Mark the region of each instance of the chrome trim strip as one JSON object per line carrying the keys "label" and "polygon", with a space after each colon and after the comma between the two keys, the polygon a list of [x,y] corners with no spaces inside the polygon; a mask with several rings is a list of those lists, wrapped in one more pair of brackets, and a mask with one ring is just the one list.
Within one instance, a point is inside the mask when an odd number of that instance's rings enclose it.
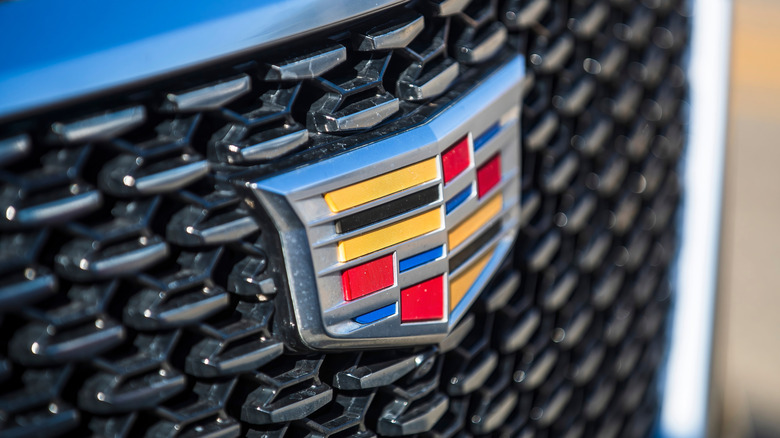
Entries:
{"label": "chrome trim strip", "polygon": [[731,33],[731,0],[697,0],[693,2],[692,41],[688,71],[689,77],[691,112],[686,151],[680,167],[684,190],[679,214],[681,239],[672,278],[675,293],[671,318],[671,343],[665,373],[662,377],[662,404],[658,436],[673,438],[701,437],[707,435],[709,391],[718,266],[724,160],[725,152]]}
{"label": "chrome trim strip", "polygon": [[190,1],[186,0],[111,2],[100,0],[82,0],[77,7],[68,2],[45,0],[0,2],[0,41],[4,41],[0,66],[0,120],[51,105],[58,105],[119,87],[133,85],[162,75],[216,61],[276,43],[395,5],[404,3],[409,0],[328,0],[325,8],[321,0],[252,0]]}

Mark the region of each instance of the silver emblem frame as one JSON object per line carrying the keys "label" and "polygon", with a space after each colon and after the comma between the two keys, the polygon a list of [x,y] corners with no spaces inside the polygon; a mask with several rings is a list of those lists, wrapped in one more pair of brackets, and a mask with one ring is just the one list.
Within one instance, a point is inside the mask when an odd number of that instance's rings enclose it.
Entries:
{"label": "silver emblem frame", "polygon": [[[418,345],[440,342],[465,313],[489,281],[512,246],[517,234],[520,212],[520,124],[521,82],[524,75],[524,61],[520,55],[498,69],[468,93],[424,124],[317,163],[252,183],[251,187],[279,231],[294,314],[294,328],[307,347],[317,350],[371,348]],[[349,215],[431,187],[439,187],[439,198],[434,202],[359,230],[344,234],[336,233],[335,221],[348,214],[332,212],[322,198],[324,193],[357,183],[437,156],[438,175],[436,179],[351,209]],[[476,191],[455,211],[445,215],[445,203],[470,184],[476,185],[476,169],[500,151],[502,180],[495,190],[503,195],[502,210],[452,252],[447,246],[447,231],[478,209]],[[340,277],[342,270],[394,252],[396,267],[398,259],[444,245],[444,256],[425,265],[396,275],[394,286],[351,301],[343,300]],[[336,255],[339,241],[433,209],[440,209],[444,227],[348,262],[339,262]],[[436,321],[400,323],[400,290],[440,274],[444,274],[444,319]],[[455,276],[489,250],[494,252],[484,268],[455,309],[449,312],[448,291],[449,259],[467,246],[480,232],[500,222],[500,231],[451,274]],[[441,154],[466,136],[472,141],[498,124],[499,129],[477,152],[470,145],[471,165],[447,186],[442,183]],[[359,324],[353,318],[396,302],[396,314],[369,324]]]}

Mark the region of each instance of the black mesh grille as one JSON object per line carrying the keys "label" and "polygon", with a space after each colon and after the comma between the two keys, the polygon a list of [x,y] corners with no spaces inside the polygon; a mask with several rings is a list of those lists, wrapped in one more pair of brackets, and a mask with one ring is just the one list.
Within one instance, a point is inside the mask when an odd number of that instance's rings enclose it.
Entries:
{"label": "black mesh grille", "polygon": [[[429,0],[386,11],[340,29],[139,89],[0,126],[0,375],[0,435],[5,436],[351,436],[648,436],[657,411],[656,375],[665,350],[665,324],[670,296],[668,275],[675,244],[674,216],[680,192],[676,169],[683,145],[685,77],[681,64],[689,28],[680,0]],[[243,181],[327,157],[420,123],[458,97],[517,51],[526,55],[528,70],[524,85],[522,230],[514,253],[468,315],[439,346],[339,354],[306,353],[279,335],[277,309],[286,297],[277,237],[242,187]],[[412,35],[408,40],[391,38],[399,28]],[[381,117],[354,117],[368,107]],[[444,17],[449,7],[463,10]]]}

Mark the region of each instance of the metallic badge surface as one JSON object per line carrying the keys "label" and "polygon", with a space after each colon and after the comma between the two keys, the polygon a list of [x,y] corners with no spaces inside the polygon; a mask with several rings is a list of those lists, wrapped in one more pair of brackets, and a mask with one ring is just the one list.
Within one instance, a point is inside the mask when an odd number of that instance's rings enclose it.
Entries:
{"label": "metallic badge surface", "polygon": [[294,315],[291,328],[309,348],[324,350],[415,345],[440,341],[467,311],[494,274],[513,245],[517,233],[520,211],[520,84],[524,74],[523,58],[517,56],[424,124],[320,162],[252,183],[254,192],[279,231]]}

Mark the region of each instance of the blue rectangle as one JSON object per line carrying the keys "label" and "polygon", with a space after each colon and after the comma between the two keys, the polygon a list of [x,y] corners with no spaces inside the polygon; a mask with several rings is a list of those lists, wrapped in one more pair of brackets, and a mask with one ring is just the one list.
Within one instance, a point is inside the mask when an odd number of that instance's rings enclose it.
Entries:
{"label": "blue rectangle", "polygon": [[392,304],[362,315],[355,318],[355,321],[361,324],[369,324],[390,316],[394,315],[396,312],[396,303]]}
{"label": "blue rectangle", "polygon": [[456,194],[453,198],[446,202],[445,206],[446,214],[448,214],[459,206],[468,199],[471,194],[472,186],[470,185],[460,192]]}
{"label": "blue rectangle", "polygon": [[473,141],[474,145],[474,151],[479,150],[483,146],[500,131],[500,126],[498,122],[497,122],[481,135]]}
{"label": "blue rectangle", "polygon": [[442,246],[429,250],[399,261],[399,272],[404,272],[442,257],[443,253],[443,246]]}

